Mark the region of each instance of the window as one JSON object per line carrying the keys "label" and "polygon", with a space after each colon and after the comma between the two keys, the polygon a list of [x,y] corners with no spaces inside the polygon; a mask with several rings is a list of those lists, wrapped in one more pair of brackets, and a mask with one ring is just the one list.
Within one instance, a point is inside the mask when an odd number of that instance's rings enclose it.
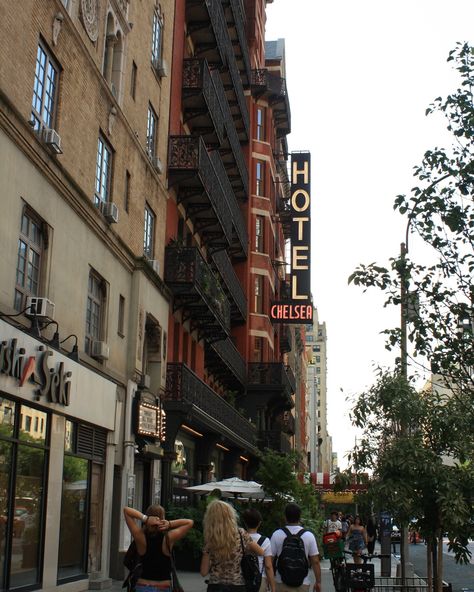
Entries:
{"label": "window", "polygon": [[125,314],[125,299],[121,294],[119,297],[119,302],[118,323],[118,335],[122,337],[124,336]]}
{"label": "window", "polygon": [[127,213],[128,213],[129,209],[130,193],[131,177],[130,171],[126,170],[125,178],[124,199],[124,208]]}
{"label": "window", "polygon": [[18,248],[18,255],[16,273],[16,281],[14,301],[14,306],[17,311],[21,311],[25,309],[26,305],[26,300],[28,296],[38,296],[39,294],[41,267],[44,244],[43,230],[44,224],[25,208],[22,215],[20,234]]}
{"label": "window", "polygon": [[133,60],[132,65],[131,74],[130,93],[133,99],[135,100],[136,92],[137,72],[137,66],[135,62]]}
{"label": "window", "polygon": [[321,361],[321,356],[317,355],[319,356],[316,356],[316,362],[320,363]]}
{"label": "window", "polygon": [[265,186],[264,180],[265,172],[265,163],[261,161],[256,161],[256,188],[255,192],[257,196],[264,196]]}
{"label": "window", "polygon": [[57,89],[58,85],[59,69],[50,56],[41,42],[38,46],[37,53],[31,116],[34,129],[38,131],[44,127],[53,128],[57,104]]}
{"label": "window", "polygon": [[155,9],[153,17],[152,44],[152,62],[155,68],[160,67],[162,59],[162,47],[163,25],[163,20],[161,15],[157,9]]}
{"label": "window", "polygon": [[154,157],[156,154],[157,121],[158,121],[156,114],[150,104],[148,110],[147,125],[146,144],[147,152],[150,157]]}
{"label": "window", "polygon": [[85,351],[89,356],[92,352],[92,345],[93,341],[100,341],[102,336],[103,328],[103,323],[105,303],[105,281],[97,274],[91,270],[89,274],[87,302],[86,317],[86,328]]}
{"label": "window", "polygon": [[316,369],[316,373],[319,374],[321,373],[321,367],[317,366]]}
{"label": "window", "polygon": [[254,313],[263,313],[263,295],[264,277],[261,275],[255,275],[255,304]]}
{"label": "window", "polygon": [[144,255],[149,259],[153,259],[154,249],[154,239],[155,219],[155,215],[147,203],[145,207],[144,230]]}
{"label": "window", "polygon": [[110,200],[111,184],[112,160],[112,150],[101,134],[98,139],[98,145],[96,167],[95,198],[95,204],[99,205]]}
{"label": "window", "polygon": [[264,216],[256,215],[256,235],[255,250],[258,252],[264,252],[264,230],[265,220]]}
{"label": "window", "polygon": [[256,139],[260,141],[265,141],[265,109],[261,107],[257,107],[256,118]]}
{"label": "window", "polygon": [[255,337],[254,340],[254,353],[253,358],[254,362],[259,362],[263,361],[263,338],[261,337]]}

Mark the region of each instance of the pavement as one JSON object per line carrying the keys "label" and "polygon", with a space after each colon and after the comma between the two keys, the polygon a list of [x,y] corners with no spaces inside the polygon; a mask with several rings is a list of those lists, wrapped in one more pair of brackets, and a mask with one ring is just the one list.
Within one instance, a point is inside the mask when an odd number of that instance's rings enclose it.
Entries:
{"label": "pavement", "polygon": [[[205,578],[201,577],[199,573],[191,572],[178,571],[179,580],[185,592],[207,592],[207,586]],[[334,588],[329,560],[321,560],[322,587],[321,585],[322,592],[333,592]],[[124,592],[121,587],[123,585],[121,581],[113,580],[112,592]],[[375,567],[375,576],[380,575],[380,560],[374,560],[373,563]],[[392,575],[395,575],[397,561],[392,556]],[[375,551],[376,553],[381,551],[376,548]]]}

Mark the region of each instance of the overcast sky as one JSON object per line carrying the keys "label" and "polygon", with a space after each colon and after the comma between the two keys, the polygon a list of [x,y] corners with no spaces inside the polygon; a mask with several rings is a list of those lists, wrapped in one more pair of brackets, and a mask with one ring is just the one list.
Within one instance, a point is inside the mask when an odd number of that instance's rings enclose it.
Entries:
{"label": "overcast sky", "polygon": [[[312,289],[321,320],[326,321],[328,334],[328,393],[329,429],[340,465],[344,466],[343,456],[353,444],[355,433],[350,424],[345,396],[360,392],[374,380],[373,364],[392,364],[395,355],[385,351],[382,329],[398,324],[399,310],[383,309],[383,296],[347,285],[347,278],[359,263],[385,263],[399,252],[407,222],[391,208],[396,194],[409,192],[414,183],[411,171],[428,148],[449,143],[444,120],[439,116],[425,117],[425,108],[438,96],[445,96],[458,86],[458,77],[446,60],[457,41],[472,41],[474,36],[474,0],[276,0],[267,7],[267,39],[286,38],[287,81],[292,117],[292,132],[289,138],[290,150],[311,150],[312,161]],[[410,249],[413,258],[418,245],[412,242]]]}

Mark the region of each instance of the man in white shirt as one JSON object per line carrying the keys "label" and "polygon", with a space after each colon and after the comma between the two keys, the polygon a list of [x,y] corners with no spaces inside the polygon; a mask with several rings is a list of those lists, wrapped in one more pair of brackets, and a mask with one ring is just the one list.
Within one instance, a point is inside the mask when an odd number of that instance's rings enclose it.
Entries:
{"label": "man in white shirt", "polygon": [[248,532],[253,540],[259,544],[264,551],[263,557],[258,557],[260,573],[262,574],[262,580],[259,592],[267,592],[268,588],[272,592],[276,592],[275,581],[273,567],[273,557],[271,548],[270,539],[261,535],[258,531],[262,521],[262,517],[259,511],[253,508],[243,511],[242,518]]}
{"label": "man in white shirt", "polygon": [[337,511],[332,511],[329,519],[324,522],[324,533],[342,532],[342,524],[339,519],[339,515]]}
{"label": "man in white shirt", "polygon": [[[276,558],[276,571],[275,575],[276,585],[276,592],[309,592],[311,583],[309,576],[309,567],[301,585],[297,586],[290,586],[282,581],[282,577],[278,567],[278,560],[282,552],[287,533],[282,529],[278,529],[273,534],[271,538],[271,548],[273,556]],[[313,533],[306,531],[301,534],[301,540],[304,544],[304,549],[308,564],[313,570],[316,581],[314,585],[314,592],[321,592],[321,571],[318,547]],[[290,503],[285,508],[286,528],[292,535],[296,535],[304,530],[300,523],[301,515],[301,509],[296,503]]]}

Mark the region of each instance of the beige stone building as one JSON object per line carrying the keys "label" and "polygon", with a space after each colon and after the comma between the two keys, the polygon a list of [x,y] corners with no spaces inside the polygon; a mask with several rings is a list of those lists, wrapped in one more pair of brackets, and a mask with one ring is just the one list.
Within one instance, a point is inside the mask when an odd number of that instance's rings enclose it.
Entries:
{"label": "beige stone building", "polygon": [[1,451],[0,478],[0,585],[5,589],[22,587],[88,589],[90,580],[102,581],[117,568],[109,562],[128,542],[119,511],[124,504],[143,506],[160,498],[162,419],[159,395],[164,383],[169,303],[169,294],[162,280],[167,194],[164,175],[167,157],[172,29],[175,3],[170,0],[25,0],[0,4],[0,165],[2,184],[0,230],[0,443]]}
{"label": "beige stone building", "polygon": [[320,323],[318,311],[314,308],[313,325],[306,325],[306,346],[309,360],[307,368],[307,399],[309,407],[307,417],[308,424],[310,467],[311,473],[328,473],[332,472],[333,463],[332,458],[332,439],[328,432],[327,403],[327,335],[325,322]]}

